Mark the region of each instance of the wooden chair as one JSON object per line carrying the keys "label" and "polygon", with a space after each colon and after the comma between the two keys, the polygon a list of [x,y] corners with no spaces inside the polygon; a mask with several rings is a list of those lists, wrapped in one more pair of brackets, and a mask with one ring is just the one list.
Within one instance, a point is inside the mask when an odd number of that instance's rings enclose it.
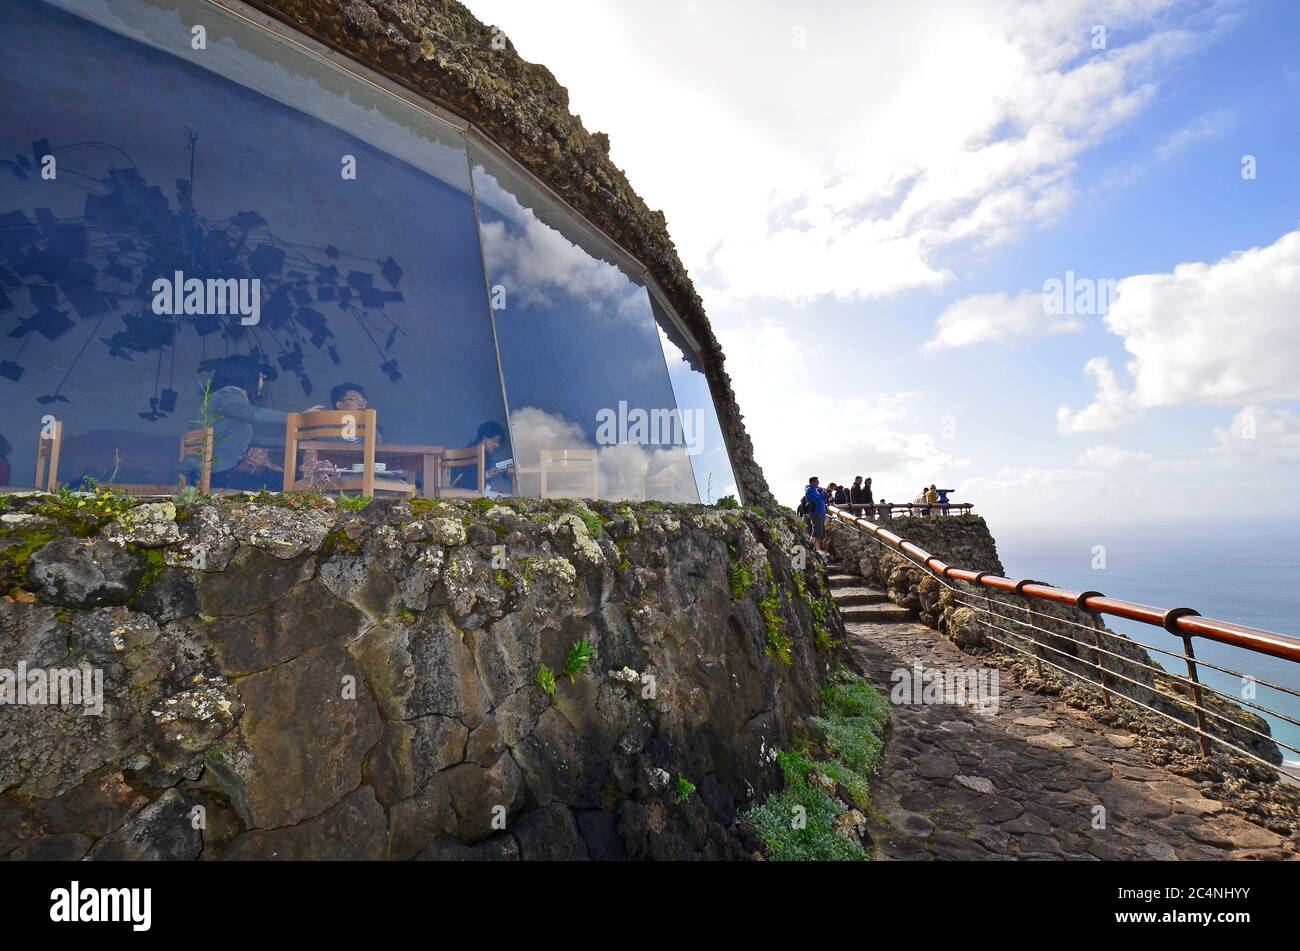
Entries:
{"label": "wooden chair", "polygon": [[[540,453],[540,498],[565,497],[599,499],[597,451],[593,449],[565,449],[559,450],[543,449]],[[590,480],[589,492],[581,485],[578,490],[553,491],[548,484],[550,478],[557,475],[562,476],[578,475],[583,482]]]}
{"label": "wooden chair", "polygon": [[[192,430],[183,434],[180,444],[180,463],[193,456],[199,457],[198,490],[206,496],[211,493],[211,479],[213,455],[214,431],[211,426],[202,429]],[[186,487],[186,473],[182,470],[179,477],[178,486],[182,492]]]}
{"label": "wooden chair", "polygon": [[36,468],[35,485],[38,490],[54,492],[60,487],[57,476],[62,442],[63,422],[56,419],[53,423],[52,435],[47,436],[43,427],[38,438],[38,447],[36,457]]}
{"label": "wooden chair", "polygon": [[[464,448],[445,449],[437,461],[437,483],[436,496],[443,497],[476,498],[485,495],[486,485],[486,454],[484,445],[480,443],[473,446]],[[462,469],[474,467],[474,488],[444,484],[453,469]]]}
{"label": "wooden chair", "polygon": [[[324,488],[330,491],[359,491],[363,496],[372,497],[378,490],[414,497],[416,490],[415,484],[375,474],[377,411],[371,408],[360,412],[345,410],[322,410],[288,414],[286,422],[284,478],[284,491],[305,491],[313,488],[309,481],[296,479],[299,443],[310,444],[314,441],[346,439],[348,443],[361,442],[363,449],[363,470],[359,478],[354,475],[331,481]],[[307,445],[319,451],[328,451],[330,444]]]}

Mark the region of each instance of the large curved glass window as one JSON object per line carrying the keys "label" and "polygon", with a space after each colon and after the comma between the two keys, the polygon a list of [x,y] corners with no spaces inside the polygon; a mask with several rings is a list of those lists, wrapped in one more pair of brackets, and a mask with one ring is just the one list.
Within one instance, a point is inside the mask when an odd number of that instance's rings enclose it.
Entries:
{"label": "large curved glass window", "polygon": [[513,442],[519,492],[528,495],[572,495],[616,499],[699,500],[688,450],[694,434],[678,409],[646,287],[606,244],[577,224],[527,181],[471,144],[473,175]]}
{"label": "large curved glass window", "polygon": [[[31,485],[43,416],[63,421],[60,480],[72,483],[85,476],[127,484],[176,484],[181,434],[207,419],[200,392],[224,368],[253,361],[267,380],[259,400],[255,374],[242,393],[261,413],[243,430],[219,434],[214,468],[238,485],[237,472],[278,489],[284,424],[275,412],[319,406],[374,407],[390,464],[428,493],[426,464],[435,450],[485,444],[492,463],[512,457],[463,137],[451,127],[210,4],[191,0],[7,0],[0,8],[0,388],[5,456],[0,482]],[[475,489],[473,471],[443,473],[444,481]],[[231,420],[249,412],[236,397],[218,403]],[[488,487],[510,492],[508,468]]]}
{"label": "large curved glass window", "polygon": [[710,389],[697,348],[652,295],[651,303],[659,329],[659,334],[678,408],[689,432],[688,445],[700,500],[710,504],[727,495],[740,496]]}

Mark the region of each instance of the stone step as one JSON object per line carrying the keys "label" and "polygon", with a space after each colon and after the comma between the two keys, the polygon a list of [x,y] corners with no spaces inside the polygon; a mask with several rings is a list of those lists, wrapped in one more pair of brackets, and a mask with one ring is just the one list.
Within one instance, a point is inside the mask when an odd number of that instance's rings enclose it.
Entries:
{"label": "stone step", "polygon": [[863,580],[860,576],[847,574],[827,574],[827,580],[831,588],[841,588],[855,586],[860,586]]}
{"label": "stone step", "polygon": [[906,608],[891,604],[872,604],[874,605],[852,607],[845,609],[841,608],[841,617],[846,624],[869,623],[902,623],[916,620],[913,613]]}
{"label": "stone step", "polygon": [[842,610],[849,607],[889,603],[888,595],[875,590],[864,588],[845,588],[836,592],[833,599]]}

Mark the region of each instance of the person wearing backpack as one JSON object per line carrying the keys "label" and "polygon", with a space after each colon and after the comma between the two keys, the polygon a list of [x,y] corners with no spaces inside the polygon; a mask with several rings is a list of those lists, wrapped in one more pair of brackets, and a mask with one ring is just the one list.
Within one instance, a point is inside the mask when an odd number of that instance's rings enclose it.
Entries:
{"label": "person wearing backpack", "polygon": [[796,514],[803,524],[805,529],[805,533],[810,539],[812,534],[812,520],[809,508],[809,503],[806,497],[801,497],[796,509]]}
{"label": "person wearing backpack", "polygon": [[804,500],[811,517],[813,544],[815,551],[824,554],[825,550],[826,500],[817,476],[811,476],[806,487]]}

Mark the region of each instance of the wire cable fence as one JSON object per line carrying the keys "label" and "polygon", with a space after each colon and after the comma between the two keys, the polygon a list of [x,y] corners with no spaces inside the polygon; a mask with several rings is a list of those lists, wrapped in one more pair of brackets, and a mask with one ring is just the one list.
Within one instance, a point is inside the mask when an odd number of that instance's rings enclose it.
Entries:
{"label": "wire cable fence", "polygon": [[[1197,637],[1300,664],[1300,639],[1205,617],[1189,608],[1162,609],[1110,598],[1096,591],[1074,592],[1031,580],[1016,581],[987,572],[954,567],[879,524],[836,506],[827,506],[833,518],[855,528],[882,549],[925,572],[951,593],[952,602],[972,611],[988,641],[1033,661],[1040,676],[1044,666],[1098,690],[1105,708],[1118,701],[1148,712],[1195,736],[1201,756],[1209,756],[1213,746],[1289,776],[1273,756],[1283,749],[1300,756],[1300,747],[1270,734],[1265,721],[1251,710],[1300,728],[1300,718],[1256,701],[1255,688],[1261,687],[1300,699],[1300,690],[1196,657],[1192,638]],[[1100,620],[1103,614],[1151,625],[1181,639],[1182,651],[1170,650],[1110,631]],[[1238,696],[1201,681],[1201,666],[1240,680],[1244,689]],[[1147,651],[1185,662],[1185,676],[1155,664]],[[1089,619],[1087,624],[1069,615],[1073,608]]]}

